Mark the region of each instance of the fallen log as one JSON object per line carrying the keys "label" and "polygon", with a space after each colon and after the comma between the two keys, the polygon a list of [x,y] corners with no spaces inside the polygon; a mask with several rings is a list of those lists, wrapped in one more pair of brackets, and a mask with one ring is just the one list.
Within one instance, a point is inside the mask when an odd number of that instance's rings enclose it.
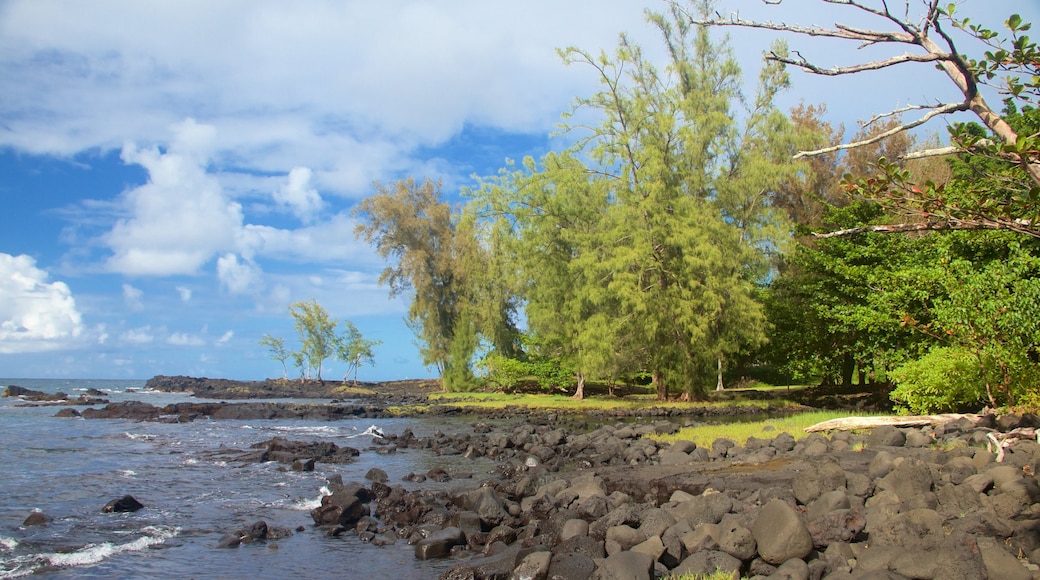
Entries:
{"label": "fallen log", "polygon": [[980,419],[978,415],[970,414],[951,414],[904,416],[886,416],[850,417],[834,419],[815,424],[804,429],[807,432],[831,431],[836,430],[843,431],[861,429],[870,429],[882,426],[909,427],[944,424],[959,419],[966,418],[978,423]]}

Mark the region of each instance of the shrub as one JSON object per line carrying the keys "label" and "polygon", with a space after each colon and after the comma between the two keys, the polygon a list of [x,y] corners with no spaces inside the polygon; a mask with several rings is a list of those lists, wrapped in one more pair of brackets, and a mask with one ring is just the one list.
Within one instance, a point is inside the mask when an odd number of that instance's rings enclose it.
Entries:
{"label": "shrub", "polygon": [[939,412],[953,412],[977,408],[986,396],[983,368],[977,357],[964,347],[935,347],[920,359],[907,362],[889,373],[890,377],[897,386],[891,393],[891,398],[898,406],[915,414]]}

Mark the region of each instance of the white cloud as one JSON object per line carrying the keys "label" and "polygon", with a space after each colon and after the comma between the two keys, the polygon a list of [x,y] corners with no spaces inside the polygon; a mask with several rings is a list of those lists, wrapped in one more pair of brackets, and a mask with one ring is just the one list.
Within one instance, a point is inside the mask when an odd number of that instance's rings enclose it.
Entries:
{"label": "white cloud", "polygon": [[141,311],[144,307],[142,299],[143,295],[143,291],[129,284],[124,283],[122,287],[124,302],[127,306],[127,308],[133,311]]}
{"label": "white cloud", "polygon": [[288,207],[297,218],[306,223],[311,222],[322,208],[323,204],[321,197],[311,184],[312,172],[308,167],[294,167],[289,173],[287,183],[274,192],[274,200],[284,206]]}
{"label": "white cloud", "polygon": [[120,335],[120,339],[124,342],[132,344],[147,344],[153,342],[155,337],[152,327],[150,325],[126,330]]}
{"label": "white cloud", "polygon": [[48,273],[36,267],[34,259],[26,255],[14,256],[0,252],[0,353],[6,354],[47,351],[66,347],[82,334],[84,327],[69,286],[60,281],[48,282]]}
{"label": "white cloud", "polygon": [[192,297],[192,289],[188,287],[184,286],[177,286],[176,289],[182,302],[189,302]]}
{"label": "white cloud", "polygon": [[222,287],[232,294],[244,294],[259,290],[262,286],[262,272],[257,264],[247,259],[240,262],[237,255],[232,253],[228,253],[217,259],[217,275]]}
{"label": "white cloud", "polygon": [[228,343],[233,337],[235,333],[231,330],[227,330],[216,342],[217,345],[223,345]]}
{"label": "white cloud", "polygon": [[166,343],[177,346],[201,346],[205,345],[205,341],[201,337],[185,333],[172,333],[167,339]]}
{"label": "white cloud", "polygon": [[174,127],[173,143],[165,153],[156,148],[137,149],[133,147],[124,147],[123,158],[126,162],[139,164],[149,172],[149,182],[123,194],[123,204],[130,216],[119,220],[102,239],[113,253],[106,263],[111,271],[131,275],[155,275],[194,274],[217,253],[234,247],[236,235],[242,224],[241,206],[227,199],[218,181],[206,172],[207,140],[212,138],[212,128],[199,125],[190,119]]}

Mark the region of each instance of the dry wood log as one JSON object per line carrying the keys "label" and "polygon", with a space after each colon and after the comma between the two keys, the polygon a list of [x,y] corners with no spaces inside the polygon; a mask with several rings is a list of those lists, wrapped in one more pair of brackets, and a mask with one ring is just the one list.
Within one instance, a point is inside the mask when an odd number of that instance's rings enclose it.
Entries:
{"label": "dry wood log", "polygon": [[886,416],[852,417],[834,419],[822,422],[805,428],[805,432],[813,432],[837,430],[843,431],[859,429],[870,429],[882,426],[908,427],[913,426],[939,425],[963,418],[967,418],[978,424],[979,416],[972,414],[952,414],[905,416]]}

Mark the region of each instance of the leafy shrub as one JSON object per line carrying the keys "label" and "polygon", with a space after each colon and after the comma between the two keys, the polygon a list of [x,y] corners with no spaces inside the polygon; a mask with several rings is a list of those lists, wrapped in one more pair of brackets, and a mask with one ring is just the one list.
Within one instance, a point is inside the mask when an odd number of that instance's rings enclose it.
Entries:
{"label": "leafy shrub", "polygon": [[978,358],[965,348],[955,347],[935,347],[920,359],[907,362],[889,373],[890,377],[897,386],[891,393],[891,399],[900,407],[913,413],[920,414],[977,409],[986,396],[984,372]]}
{"label": "leafy shrub", "polygon": [[550,360],[528,361],[506,357],[496,354],[490,354],[481,361],[480,366],[484,374],[486,385],[506,391],[514,391],[523,386],[533,384],[543,391],[550,391],[556,389],[563,389],[573,381],[574,371],[557,360]]}

